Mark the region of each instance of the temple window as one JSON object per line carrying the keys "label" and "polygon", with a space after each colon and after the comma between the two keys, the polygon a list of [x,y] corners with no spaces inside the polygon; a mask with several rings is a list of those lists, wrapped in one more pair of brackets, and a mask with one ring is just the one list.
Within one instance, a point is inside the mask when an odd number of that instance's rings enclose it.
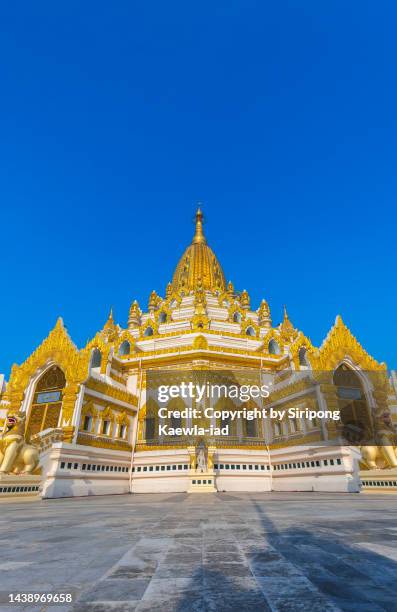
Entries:
{"label": "temple window", "polygon": [[32,436],[46,429],[58,427],[59,420],[62,404],[62,392],[66,384],[66,380],[63,372],[58,366],[51,366],[41,377],[37,382],[29,417],[29,421],[27,427],[27,433]]}
{"label": "temple window", "polygon": [[173,414],[170,419],[171,427],[176,429],[182,427],[182,421],[181,417],[178,417]]}
{"label": "temple window", "polygon": [[145,438],[148,440],[153,440],[155,437],[155,417],[147,417],[145,420]]}
{"label": "temple window", "polygon": [[145,329],[144,336],[153,336],[153,328],[149,326]]}
{"label": "temple window", "polygon": [[298,354],[299,364],[301,366],[309,366],[309,363],[307,357],[307,351],[305,347],[301,347],[299,350]]}
{"label": "temple window", "polygon": [[277,342],[273,339],[271,339],[268,346],[268,351],[270,354],[279,355],[280,353],[280,348]]}
{"label": "temple window", "polygon": [[89,432],[91,431],[92,427],[93,420],[92,416],[88,415],[87,414],[84,418],[83,426],[83,430]]}
{"label": "temple window", "polygon": [[314,419],[307,420],[308,426],[310,428],[316,428],[318,426],[318,422],[317,418],[312,418]]}
{"label": "temple window", "polygon": [[99,349],[95,348],[92,353],[91,360],[91,368],[97,368],[101,366],[102,359],[102,355]]}
{"label": "temple window", "polygon": [[246,334],[247,336],[251,336],[251,337],[256,335],[255,332],[254,328],[251,326],[249,326],[246,330]]}
{"label": "temple window", "polygon": [[120,427],[119,437],[123,439],[125,439],[127,434],[127,426],[126,424],[122,424]]}
{"label": "temple window", "polygon": [[282,430],[281,423],[277,422],[275,423],[274,424],[274,435],[277,437],[282,435]]}
{"label": "temple window", "polygon": [[246,436],[249,437],[257,437],[257,424],[255,420],[246,420]]}
{"label": "temple window", "polygon": [[240,323],[242,319],[242,317],[240,313],[239,312],[235,312],[233,316],[233,321],[236,323]]}
{"label": "temple window", "polygon": [[129,355],[131,347],[129,342],[126,340],[122,342],[119,348],[119,355],[122,356]]}
{"label": "temple window", "polygon": [[159,315],[158,319],[159,323],[165,323],[167,320],[167,314],[165,312],[161,312]]}
{"label": "temple window", "polygon": [[108,435],[110,434],[111,422],[110,420],[104,420],[102,424],[102,434],[104,435]]}

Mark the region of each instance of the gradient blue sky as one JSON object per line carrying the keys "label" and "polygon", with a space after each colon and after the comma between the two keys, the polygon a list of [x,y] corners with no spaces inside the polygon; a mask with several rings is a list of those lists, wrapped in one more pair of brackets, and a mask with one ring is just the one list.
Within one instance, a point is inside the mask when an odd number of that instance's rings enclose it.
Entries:
{"label": "gradient blue sky", "polygon": [[227,1],[215,2],[4,2],[0,10],[0,177],[1,231],[0,370],[8,374],[12,362],[22,362],[45,337],[60,314],[79,348],[104,324],[111,304],[117,321],[125,326],[131,300],[136,298],[145,309],[152,288],[162,294],[180,256],[191,239],[196,201],[203,201],[208,240],[236,288],[249,290],[255,308],[264,296],[271,306],[274,324],[279,322],[286,302],[291,320],[319,345],[339,313],[372,356],[396,368],[396,258],[397,134],[396,111],[397,8],[394,2]]}

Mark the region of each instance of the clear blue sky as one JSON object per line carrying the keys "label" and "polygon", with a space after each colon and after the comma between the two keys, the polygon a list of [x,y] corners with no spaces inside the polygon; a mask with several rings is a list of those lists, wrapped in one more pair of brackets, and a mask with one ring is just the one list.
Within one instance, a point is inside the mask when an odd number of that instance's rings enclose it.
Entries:
{"label": "clear blue sky", "polygon": [[255,308],[264,296],[271,306],[274,323],[279,323],[286,302],[293,323],[319,345],[339,313],[372,356],[396,368],[396,292],[397,106],[397,8],[395,2],[226,1],[214,2],[4,2],[0,10],[0,177],[1,231],[0,370],[8,374],[12,362],[22,362],[43,339],[61,315],[79,348],[103,326],[111,304],[117,321],[125,326],[131,300],[136,298],[145,309],[152,288],[162,294],[181,253],[191,239],[196,201],[203,201],[208,240],[236,288],[249,290]]}

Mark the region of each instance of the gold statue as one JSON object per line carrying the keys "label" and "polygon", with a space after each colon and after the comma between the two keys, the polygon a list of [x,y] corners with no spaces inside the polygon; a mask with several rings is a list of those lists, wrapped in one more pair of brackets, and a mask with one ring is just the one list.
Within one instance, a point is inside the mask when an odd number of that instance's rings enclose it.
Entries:
{"label": "gold statue", "polygon": [[381,436],[380,440],[383,444],[382,446],[372,445],[360,446],[363,461],[369,469],[378,469],[397,468],[397,448],[393,446],[387,436]]}
{"label": "gold statue", "polygon": [[37,467],[39,463],[39,450],[34,446],[25,442],[25,426],[26,414],[19,413],[17,416],[10,415],[6,417],[6,431],[0,434],[0,474],[7,474],[11,473],[18,474],[31,474]]}

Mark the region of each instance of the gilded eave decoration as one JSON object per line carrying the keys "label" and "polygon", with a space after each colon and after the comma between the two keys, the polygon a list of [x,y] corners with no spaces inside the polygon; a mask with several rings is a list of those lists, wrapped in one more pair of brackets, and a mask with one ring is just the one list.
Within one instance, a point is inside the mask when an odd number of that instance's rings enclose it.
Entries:
{"label": "gilded eave decoration", "polygon": [[138,400],[136,396],[128,391],[114,387],[102,381],[95,379],[91,378],[86,382],[86,387],[88,394],[90,389],[97,392],[107,396],[124,402],[133,406],[137,406]]}
{"label": "gilded eave decoration", "polygon": [[318,349],[313,346],[309,338],[305,336],[302,332],[299,332],[296,338],[290,346],[290,351],[291,357],[296,369],[299,369],[300,366],[299,361],[299,351],[305,347],[308,360],[310,365],[312,364],[312,358],[315,353]]}
{"label": "gilded eave decoration", "polygon": [[[158,325],[155,319],[153,318],[149,318],[145,321],[146,322],[139,327],[140,334],[139,338],[142,339],[150,338],[150,337],[158,335]],[[145,336],[145,331],[150,328],[151,328],[153,333],[149,336]]]}
{"label": "gilded eave decoration", "polygon": [[130,353],[132,353],[135,349],[135,345],[136,339],[125,329],[118,337],[114,345],[115,352],[115,356],[122,359],[126,359],[130,357],[130,354],[122,355],[119,355],[120,346],[126,341],[130,344]]}
{"label": "gilded eave decoration", "polygon": [[[154,315],[156,323],[158,324],[167,323],[171,322],[172,318],[172,311],[167,302],[161,302],[161,303],[156,311]],[[163,314],[167,317],[165,321],[160,321],[160,319]]]}
{"label": "gilded eave decoration", "polygon": [[229,322],[233,322],[237,323],[234,321],[234,317],[235,313],[239,313],[241,317],[241,322],[245,320],[246,316],[246,312],[239,304],[235,303],[234,303],[230,306],[229,310],[229,314],[228,318]]}
{"label": "gilded eave decoration", "polygon": [[[268,355],[269,354],[268,349],[269,344],[271,340],[274,340],[278,345],[280,349],[280,353],[281,355],[284,351],[284,341],[274,328],[271,328],[263,338],[263,347],[264,352]],[[272,355],[272,356],[276,357],[280,355]]]}
{"label": "gilded eave decoration", "polygon": [[255,336],[250,336],[253,337],[259,338],[260,331],[260,327],[254,322],[253,323],[252,319],[247,319],[242,326],[242,333],[247,336],[250,337],[247,333],[248,328],[252,328],[255,333]]}
{"label": "gilded eave decoration", "polygon": [[379,363],[367,353],[344,323],[341,317],[338,315],[335,323],[320,348],[310,355],[311,365],[313,369],[324,371],[329,370],[333,370],[347,357],[349,357],[364,370],[373,371],[385,371],[387,366],[383,363]]}

